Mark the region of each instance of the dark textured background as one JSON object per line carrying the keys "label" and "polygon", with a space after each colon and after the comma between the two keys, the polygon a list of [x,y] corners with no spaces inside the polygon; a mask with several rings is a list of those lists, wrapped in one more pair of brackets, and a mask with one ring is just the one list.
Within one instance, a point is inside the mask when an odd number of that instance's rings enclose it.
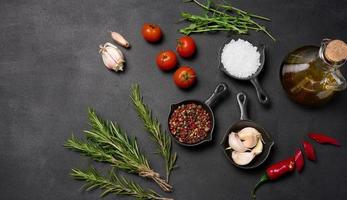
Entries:
{"label": "dark textured background", "polygon": [[[250,171],[243,171],[235,168],[225,159],[219,145],[225,130],[240,117],[234,94],[243,89],[249,96],[249,116],[265,127],[274,137],[276,146],[266,165],[287,157],[298,147],[308,131],[320,131],[328,133],[340,139],[344,145],[340,148],[315,145],[318,157],[317,163],[308,162],[302,174],[296,174],[265,186],[258,191],[258,200],[286,200],[331,199],[342,200],[346,198],[347,136],[346,110],[347,92],[341,93],[328,105],[319,109],[309,109],[298,106],[288,99],[281,87],[278,74],[282,58],[292,49],[307,44],[319,44],[322,38],[339,38],[347,41],[346,11],[347,1],[301,0],[234,0],[235,6],[269,17],[273,20],[266,24],[278,41],[273,43],[265,34],[253,32],[245,38],[262,42],[267,45],[266,65],[260,79],[270,96],[272,103],[271,108],[265,108],[257,102],[253,89],[249,83],[232,80],[224,76],[217,68],[217,51],[227,38],[226,33],[194,35],[199,51],[194,60],[180,60],[180,64],[194,65],[200,82],[193,90],[186,92],[179,90],[172,82],[171,73],[162,73],[155,65],[154,58],[159,50],[174,48],[176,39],[181,35],[175,31],[185,24],[177,24],[180,11],[200,11],[195,5],[183,3],[179,0],[155,0],[149,1],[131,0],[64,0],[56,1],[0,0],[0,7],[0,131],[0,200],[33,200],[44,199],[57,200],[98,199],[99,192],[83,193],[78,190],[83,183],[73,180],[68,174],[72,167],[86,167],[93,163],[89,160],[63,148],[62,143],[73,133],[81,137],[81,131],[88,128],[86,116],[87,106],[93,106],[103,117],[118,121],[129,134],[138,137],[141,148],[148,156],[154,168],[163,172],[163,161],[153,154],[155,147],[148,137],[134,111],[129,99],[130,84],[139,83],[146,101],[164,125],[170,104],[188,98],[206,99],[219,81],[226,81],[232,90],[231,96],[216,106],[215,112],[217,123],[213,142],[200,148],[188,149],[174,144],[174,150],[179,153],[178,169],[173,172],[171,181],[175,189],[171,196],[180,200],[196,199],[207,200],[241,200],[248,199],[250,191],[265,167]],[[110,40],[107,30],[116,30],[125,35],[134,47],[130,50],[124,50],[127,60],[127,67],[125,73],[113,73],[105,69],[98,53],[98,45]],[[165,40],[159,45],[146,44],[139,33],[143,22],[152,22],[160,25],[165,33]],[[132,175],[128,176],[143,185],[161,192],[157,185]],[[109,195],[106,199],[132,199]],[[105,169],[107,165],[96,165]]]}

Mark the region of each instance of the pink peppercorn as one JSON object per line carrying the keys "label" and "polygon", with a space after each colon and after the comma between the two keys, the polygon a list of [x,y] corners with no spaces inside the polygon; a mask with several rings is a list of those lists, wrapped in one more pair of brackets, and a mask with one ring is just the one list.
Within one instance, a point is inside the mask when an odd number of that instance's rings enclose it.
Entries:
{"label": "pink peppercorn", "polygon": [[194,103],[185,104],[181,105],[176,109],[173,112],[169,120],[169,129],[176,139],[180,142],[188,144],[192,144],[197,143],[206,138],[210,132],[211,128],[211,120],[208,112],[200,105]]}

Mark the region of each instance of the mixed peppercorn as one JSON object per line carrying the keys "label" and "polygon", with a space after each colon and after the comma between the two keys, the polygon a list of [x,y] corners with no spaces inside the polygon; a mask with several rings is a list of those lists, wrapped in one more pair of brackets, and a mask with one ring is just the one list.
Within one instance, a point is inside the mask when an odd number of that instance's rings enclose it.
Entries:
{"label": "mixed peppercorn", "polygon": [[211,129],[211,125],[212,125],[210,116],[208,112],[200,105],[193,103],[183,104],[179,106],[175,109],[170,117],[169,122],[169,130],[178,141],[183,143],[190,144],[194,144],[199,142],[206,138],[209,134]]}

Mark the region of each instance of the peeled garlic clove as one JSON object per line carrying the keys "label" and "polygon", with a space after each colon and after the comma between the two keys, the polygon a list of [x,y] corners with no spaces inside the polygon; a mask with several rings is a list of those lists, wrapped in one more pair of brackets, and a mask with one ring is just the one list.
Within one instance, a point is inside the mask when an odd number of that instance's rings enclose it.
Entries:
{"label": "peeled garlic clove", "polygon": [[246,152],[244,151],[248,150],[244,145],[238,136],[239,135],[233,132],[232,131],[229,135],[228,139],[229,147],[234,150],[240,152]]}
{"label": "peeled garlic clove", "polygon": [[247,148],[251,148],[255,147],[259,139],[257,136],[251,135],[253,136],[246,137],[244,141],[242,141],[243,145]]}
{"label": "peeled garlic clove", "polygon": [[130,46],[129,42],[120,34],[119,33],[110,31],[111,36],[114,41],[120,45],[126,48],[129,48]]}
{"label": "peeled garlic clove", "polygon": [[262,153],[263,149],[263,143],[261,139],[258,139],[257,145],[253,148],[251,152],[252,152],[256,155],[260,155],[258,154]]}
{"label": "peeled garlic clove", "polygon": [[242,140],[242,138],[247,136],[248,135],[256,135],[256,136],[260,135],[260,132],[256,129],[252,127],[248,127],[241,129],[238,133],[239,136]]}
{"label": "peeled garlic clove", "polygon": [[239,137],[242,141],[242,142],[246,148],[252,148],[256,146],[258,141],[261,136],[261,135],[255,128],[249,127],[245,127],[247,128],[244,128],[240,131],[238,133]]}
{"label": "peeled garlic clove", "polygon": [[241,152],[233,151],[232,154],[232,158],[235,163],[239,165],[246,165],[248,164],[254,159],[255,155],[253,152]]}
{"label": "peeled garlic clove", "polygon": [[108,69],[116,71],[123,71],[125,61],[124,58],[123,54],[119,49],[119,48],[112,44],[107,42],[103,45],[100,45],[100,49],[99,52],[102,56],[102,57],[104,64]]}

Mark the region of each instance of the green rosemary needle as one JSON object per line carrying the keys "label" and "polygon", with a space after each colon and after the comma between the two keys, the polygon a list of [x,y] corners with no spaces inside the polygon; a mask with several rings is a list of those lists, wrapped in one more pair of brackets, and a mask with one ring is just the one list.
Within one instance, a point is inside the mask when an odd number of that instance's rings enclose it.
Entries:
{"label": "green rosemary needle", "polygon": [[165,162],[166,174],[166,179],[168,182],[171,171],[175,168],[175,164],[177,159],[177,154],[172,152],[172,142],[170,136],[163,131],[162,132],[161,126],[158,120],[154,116],[153,118],[152,112],[148,106],[144,103],[141,94],[140,89],[138,84],[134,84],[131,89],[131,98],[136,110],[137,114],[142,120],[144,124],[145,128],[149,133],[152,140],[157,143],[158,147],[158,152],[163,158]]}
{"label": "green rosemary needle", "polygon": [[137,199],[160,200],[171,200],[173,199],[161,197],[160,195],[155,192],[151,190],[144,190],[141,186],[134,182],[130,181],[123,177],[118,176],[113,170],[110,171],[108,179],[105,177],[99,174],[95,168],[89,168],[91,169],[84,170],[76,169],[72,169],[72,172],[69,174],[77,180],[85,181],[87,183],[83,186],[83,190],[90,191],[98,188],[102,190],[101,197],[104,197],[109,194],[114,193],[112,194],[133,196]]}
{"label": "green rosemary needle", "polygon": [[137,142],[135,138],[132,139],[127,136],[117,124],[110,121],[106,121],[99,117],[93,109],[88,109],[88,116],[91,128],[89,131],[84,131],[87,139],[87,141],[77,139],[73,136],[67,140],[64,146],[67,148],[77,151],[97,161],[110,163],[115,167],[130,173],[138,174],[139,176],[149,178],[153,180],[166,192],[170,192],[172,188],[167,182],[160,177],[160,175],[151,168],[145,156],[139,150]]}

